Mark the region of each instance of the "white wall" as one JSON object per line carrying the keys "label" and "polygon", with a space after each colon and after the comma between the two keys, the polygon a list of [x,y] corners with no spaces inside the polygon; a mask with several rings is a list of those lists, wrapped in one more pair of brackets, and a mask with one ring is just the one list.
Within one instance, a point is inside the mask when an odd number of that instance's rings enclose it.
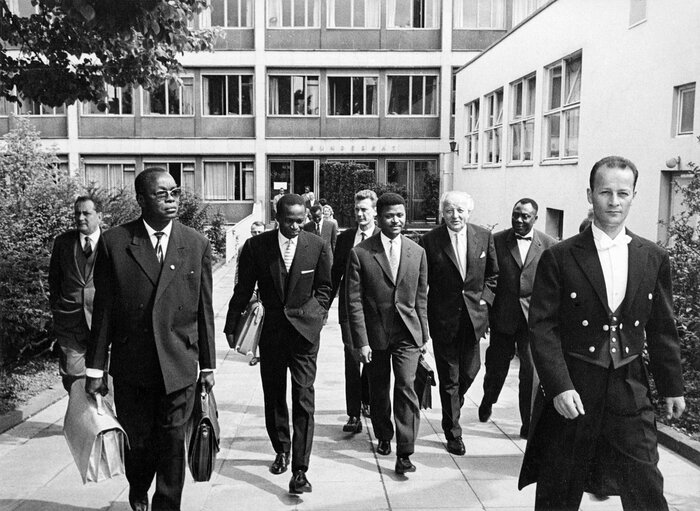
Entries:
{"label": "white wall", "polygon": [[[700,2],[696,0],[648,0],[647,21],[629,28],[629,0],[557,0],[459,72],[457,82],[456,138],[463,148],[464,104],[482,97],[482,130],[485,111],[482,96],[504,86],[504,138],[502,153],[507,159],[509,139],[507,126],[510,114],[510,83],[533,72],[537,72],[537,99],[535,113],[535,131],[534,166],[498,166],[494,168],[461,168],[465,155],[461,152],[454,178],[455,187],[471,192],[477,204],[471,219],[476,223],[497,225],[496,230],[508,227],[512,204],[520,197],[530,196],[539,202],[541,215],[537,227],[544,230],[546,207],[564,210],[564,238],[574,234],[588,209],[585,192],[590,168],[601,157],[615,153],[630,158],[639,168],[638,194],[628,221],[631,230],[656,240],[662,170],[667,170],[665,161],[680,155],[684,167],[690,161],[700,162],[700,144],[696,138],[700,131],[700,102],[696,100],[695,134],[672,138],[673,97],[675,86],[700,81],[700,31],[696,28],[700,15]],[[566,165],[542,164],[542,105],[546,82],[544,67],[579,50],[583,51],[579,148],[578,162]]]}

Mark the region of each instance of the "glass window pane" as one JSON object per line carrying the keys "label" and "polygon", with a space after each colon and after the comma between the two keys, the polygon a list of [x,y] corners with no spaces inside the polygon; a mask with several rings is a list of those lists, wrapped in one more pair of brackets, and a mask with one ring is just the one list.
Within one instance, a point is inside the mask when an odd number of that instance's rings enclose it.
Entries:
{"label": "glass window pane", "polygon": [[194,81],[193,77],[186,77],[181,80],[183,80],[183,84],[181,92],[181,100],[182,102],[180,114],[183,115],[193,115],[194,111],[194,95],[193,88],[194,90],[193,81]]}
{"label": "glass window pane", "polygon": [[224,26],[225,20],[225,10],[224,2],[227,0],[210,0],[210,6],[211,26]]}
{"label": "glass window pane", "polygon": [[579,110],[577,107],[576,109],[572,109],[565,112],[566,132],[566,137],[564,150],[565,156],[574,156],[578,155],[579,122]]}
{"label": "glass window pane", "polygon": [[395,0],[395,4],[394,11],[393,15],[394,21],[393,27],[404,28],[411,28],[411,20],[412,0]]}
{"label": "glass window pane", "polygon": [[243,200],[254,200],[254,173],[253,162],[245,162],[241,164],[243,165],[242,174],[243,182],[241,188],[243,194],[241,198]]}
{"label": "glass window pane", "polygon": [[461,1],[462,15],[462,23],[461,28],[476,28],[478,20],[478,4],[473,0],[457,0],[456,3]]}
{"label": "glass window pane", "polygon": [[240,27],[252,27],[252,11],[251,0],[239,0],[240,4]]}
{"label": "glass window pane", "polygon": [[370,115],[377,115],[377,78],[373,77],[365,78],[365,89],[366,93],[365,100],[365,114]]}
{"label": "glass window pane", "polygon": [[280,0],[282,4],[282,27],[289,27],[294,26],[292,22],[292,0]]}
{"label": "glass window pane", "polygon": [[301,27],[305,26],[306,6],[306,0],[293,0],[294,8],[294,19],[293,26],[297,27]]}
{"label": "glass window pane", "polygon": [[523,113],[523,82],[519,82],[513,86],[513,117],[517,119],[521,117]]}
{"label": "glass window pane", "polygon": [[352,77],[352,115],[361,115],[365,114],[364,107],[364,77]]}
{"label": "glass window pane", "polygon": [[318,115],[319,111],[318,106],[319,97],[318,93],[319,89],[319,78],[314,76],[306,77],[307,81],[306,92],[307,93],[306,100],[306,113],[309,115]]}
{"label": "glass window pane", "polygon": [[121,89],[121,114],[126,115],[133,114],[133,88]]}
{"label": "glass window pane", "polygon": [[292,89],[291,76],[270,77],[270,114],[288,115],[292,113]]}
{"label": "glass window pane", "polygon": [[409,115],[409,86],[410,76],[388,76],[389,92],[389,96],[388,115]]}
{"label": "glass window pane", "polygon": [[329,109],[330,115],[350,115],[350,77],[329,77]]}
{"label": "glass window pane", "polygon": [[213,76],[203,76],[205,84],[204,88],[207,92],[204,104],[204,115],[224,115],[225,109],[224,105],[225,97],[224,93],[225,89],[225,77],[212,75]]}
{"label": "glass window pane", "polygon": [[149,106],[151,110],[147,110],[147,113],[164,115],[166,112],[165,106],[166,104],[166,85],[164,85],[146,95],[149,95],[150,101]]}
{"label": "glass window pane", "polygon": [[104,164],[91,164],[87,163],[89,164],[85,164],[85,184],[89,185],[93,183],[102,187],[108,186],[108,165]]}
{"label": "glass window pane", "polygon": [[238,75],[228,76],[228,107],[227,114],[240,115],[239,93],[240,95],[239,79]]}
{"label": "glass window pane", "polygon": [[227,26],[232,27],[236,27],[240,26],[238,7],[239,0],[226,0],[228,5],[227,4],[228,9],[227,16]]}
{"label": "glass window pane", "polygon": [[184,163],[182,167],[182,187],[191,191],[194,191],[195,187],[194,163]]}
{"label": "glass window pane", "polygon": [[562,71],[561,66],[556,66],[550,70],[550,85],[549,96],[550,94],[549,108],[552,109],[559,108],[561,105],[561,75]]}
{"label": "glass window pane", "polygon": [[252,115],[253,93],[253,76],[241,76],[241,96],[242,94],[241,103],[241,115]]}
{"label": "glass window pane", "polygon": [[387,161],[387,181],[390,183],[395,183],[402,186],[407,186],[408,182],[408,161]]}
{"label": "glass window pane", "polygon": [[565,104],[571,104],[580,101],[581,69],[581,58],[571,59],[566,61],[566,85]]}
{"label": "glass window pane", "polygon": [[692,133],[694,128],[695,92],[695,88],[691,89],[687,89],[682,91],[680,95],[680,120],[679,133]]}
{"label": "glass window pane", "polygon": [[536,92],[536,77],[532,77],[527,80],[526,85],[526,108],[524,114],[528,116],[534,115],[535,108]]}
{"label": "glass window pane", "polygon": [[307,27],[316,27],[320,26],[320,9],[319,0],[307,0]]}
{"label": "glass window pane", "polygon": [[335,27],[351,27],[351,12],[352,2],[347,0],[334,0],[334,17],[333,21]]}
{"label": "glass window pane", "polygon": [[365,27],[365,0],[352,0],[347,3],[354,3],[353,24],[354,27]]}
{"label": "glass window pane", "polygon": [[546,141],[546,149],[545,147],[546,157],[558,158],[560,154],[560,115],[559,113],[545,117]]}
{"label": "glass window pane", "polygon": [[425,77],[425,108],[424,115],[436,115],[437,113],[438,92],[437,83],[437,77],[433,76],[428,76],[430,77]]}
{"label": "glass window pane", "polygon": [[517,161],[521,160],[521,126],[523,126],[519,123],[511,126],[511,160]]}
{"label": "glass window pane", "polygon": [[227,172],[227,166],[226,162],[204,162],[204,200],[226,200]]}
{"label": "glass window pane", "polygon": [[423,92],[424,81],[422,76],[412,76],[411,79],[411,115],[423,115],[423,104],[424,90]]}
{"label": "glass window pane", "polygon": [[533,158],[532,151],[533,153],[534,137],[534,120],[529,120],[524,125],[524,130],[522,148],[522,159],[530,162]]}

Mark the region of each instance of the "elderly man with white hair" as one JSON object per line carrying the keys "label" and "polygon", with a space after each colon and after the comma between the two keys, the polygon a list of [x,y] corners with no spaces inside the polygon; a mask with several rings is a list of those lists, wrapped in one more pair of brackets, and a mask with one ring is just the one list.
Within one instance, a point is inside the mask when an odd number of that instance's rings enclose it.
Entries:
{"label": "elderly man with white hair", "polygon": [[498,273],[498,266],[493,237],[490,231],[467,222],[475,203],[470,195],[461,191],[448,191],[441,197],[441,212],[445,223],[422,236],[421,244],[426,251],[428,266],[428,318],[437,368],[442,412],[442,426],[447,442],[447,451],[455,455],[463,455],[466,451],[459,422],[461,408],[464,403],[464,396],[475,378],[480,366],[479,340],[484,336],[488,327],[488,309],[493,304]]}

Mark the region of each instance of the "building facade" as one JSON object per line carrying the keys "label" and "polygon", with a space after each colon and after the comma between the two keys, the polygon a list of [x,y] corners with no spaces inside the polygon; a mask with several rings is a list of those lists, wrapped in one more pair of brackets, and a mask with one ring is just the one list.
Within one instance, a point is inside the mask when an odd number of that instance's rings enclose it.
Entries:
{"label": "building facade", "polygon": [[700,18],[700,2],[693,0],[557,0],[544,6],[490,48],[457,71],[455,137],[459,145],[455,158],[454,187],[468,191],[477,199],[474,221],[501,229],[509,226],[512,204],[521,197],[531,197],[540,204],[538,227],[559,238],[575,235],[589,208],[585,193],[592,164],[605,155],[617,154],[631,159],[639,168],[638,194],[627,226],[638,234],[653,239],[665,239],[665,231],[659,220],[668,220],[681,206],[673,184],[682,184],[688,175],[689,162],[700,162],[700,109],[695,102],[696,83],[700,78],[700,34],[695,26]]}
{"label": "building facade", "polygon": [[[319,199],[322,163],[332,161],[354,161],[374,169],[378,182],[395,182],[408,187],[410,220],[422,222],[423,177],[429,173],[440,173],[447,185],[453,161],[449,142],[454,134],[453,71],[499,39],[516,23],[544,2],[528,0],[211,0],[209,9],[194,22],[197,27],[219,27],[221,34],[214,52],[183,55],[186,71],[181,84],[172,82],[155,91],[111,89],[108,109],[102,112],[93,104],[77,104],[52,110],[26,101],[21,108],[0,103],[0,134],[12,129],[12,112],[30,116],[47,146],[55,146],[69,168],[87,183],[94,182],[107,187],[129,186],[138,172],[148,165],[166,166],[178,184],[196,191],[206,202],[222,211],[230,223],[250,215],[256,202],[265,221],[272,217],[271,201],[280,186],[300,194],[308,185]],[[13,0],[14,9],[27,12],[29,0]]]}

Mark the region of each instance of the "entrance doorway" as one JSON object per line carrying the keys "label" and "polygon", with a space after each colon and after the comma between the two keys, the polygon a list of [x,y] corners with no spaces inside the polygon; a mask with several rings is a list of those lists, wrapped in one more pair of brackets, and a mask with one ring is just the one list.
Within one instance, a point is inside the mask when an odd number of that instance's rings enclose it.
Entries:
{"label": "entrance doorway", "polygon": [[425,209],[425,180],[427,175],[437,173],[437,160],[387,160],[387,182],[396,184],[405,187],[408,196],[407,205],[407,221],[421,223],[426,222],[427,213]]}
{"label": "entrance doorway", "polygon": [[269,161],[269,167],[270,219],[274,219],[275,213],[273,206],[273,199],[279,192],[279,188],[284,188],[286,193],[295,193],[300,195],[304,193],[305,186],[309,186],[311,190],[318,196],[317,190],[318,176],[318,160],[310,159],[280,159]]}

